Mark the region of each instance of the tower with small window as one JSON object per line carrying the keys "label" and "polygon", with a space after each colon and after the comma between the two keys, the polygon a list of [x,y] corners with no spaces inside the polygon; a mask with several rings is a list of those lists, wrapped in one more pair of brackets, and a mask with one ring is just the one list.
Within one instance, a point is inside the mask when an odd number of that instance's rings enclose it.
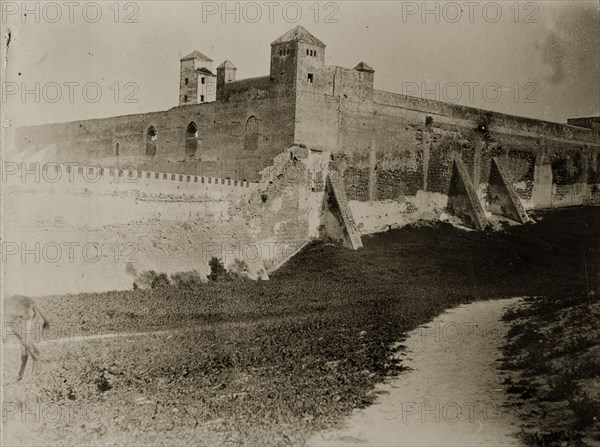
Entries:
{"label": "tower with small window", "polygon": [[303,27],[299,25],[286,33],[271,43],[271,59],[270,76],[273,81],[286,87],[295,87],[300,90],[314,86],[319,80],[320,74],[323,69],[325,52],[325,44],[314,36]]}
{"label": "tower with small window", "polygon": [[212,60],[202,53],[198,51],[194,51],[180,60],[180,83],[179,104],[184,105],[197,104],[216,101],[216,77],[212,70]]}
{"label": "tower with small window", "polygon": [[225,89],[226,84],[236,81],[236,71],[237,69],[234,64],[230,61],[226,60],[217,67],[217,100],[222,100],[225,96]]}

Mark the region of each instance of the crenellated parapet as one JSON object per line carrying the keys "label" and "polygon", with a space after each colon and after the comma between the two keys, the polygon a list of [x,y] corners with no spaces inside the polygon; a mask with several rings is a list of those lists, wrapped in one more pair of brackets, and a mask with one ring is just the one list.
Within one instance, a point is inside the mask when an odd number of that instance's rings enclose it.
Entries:
{"label": "crenellated parapet", "polygon": [[136,190],[149,194],[184,194],[202,197],[239,197],[250,194],[258,187],[258,183],[234,179],[160,172],[101,167],[97,165],[71,163],[61,164],[57,163],[39,164],[31,164],[23,163],[11,174],[5,174],[7,187],[26,189],[57,190],[76,190],[89,193],[104,193],[132,191]]}

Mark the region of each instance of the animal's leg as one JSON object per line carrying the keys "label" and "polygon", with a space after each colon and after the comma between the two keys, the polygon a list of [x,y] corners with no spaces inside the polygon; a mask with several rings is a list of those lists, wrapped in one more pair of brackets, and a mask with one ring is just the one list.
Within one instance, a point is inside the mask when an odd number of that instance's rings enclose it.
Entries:
{"label": "animal's leg", "polygon": [[38,362],[39,358],[39,352],[37,348],[34,344],[31,344],[31,346],[29,350],[29,353],[32,359],[32,375],[36,375],[39,370],[39,366]]}
{"label": "animal's leg", "polygon": [[38,335],[36,331],[37,327],[36,323],[32,320],[26,321],[26,326],[27,330],[24,339],[24,345],[27,352],[32,359],[32,374],[36,374],[39,355],[39,351],[36,346],[34,342],[35,336]]}
{"label": "animal's leg", "polygon": [[18,373],[17,380],[18,382],[22,379],[25,368],[27,363],[28,357],[29,356],[26,348],[23,343],[21,346],[21,353],[22,351],[21,358],[21,365]]}

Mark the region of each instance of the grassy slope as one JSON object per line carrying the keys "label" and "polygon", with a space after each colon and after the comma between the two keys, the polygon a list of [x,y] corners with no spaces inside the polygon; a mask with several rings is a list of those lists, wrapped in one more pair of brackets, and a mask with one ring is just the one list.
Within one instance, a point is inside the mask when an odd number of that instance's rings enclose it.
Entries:
{"label": "grassy slope", "polygon": [[45,433],[64,443],[97,443],[101,441],[180,444],[185,441],[209,445],[231,442],[253,445],[299,444],[312,431],[337,422],[354,407],[366,405],[373,399],[369,392],[375,382],[401,368],[390,359],[390,343],[449,307],[472,300],[520,295],[544,295],[567,290],[585,290],[584,258],[598,266],[600,209],[578,209],[560,210],[545,216],[539,224],[514,227],[498,233],[465,232],[445,224],[406,228],[364,238],[365,248],[354,253],[330,244],[314,243],[294,258],[267,282],[207,284],[195,290],[162,289],[46,298],[39,301],[51,320],[80,331],[107,332],[188,327],[183,333],[106,340],[101,343],[71,343],[46,347],[46,372],[28,395],[8,390],[6,398],[31,400],[39,389],[42,402],[55,402],[61,405],[96,405],[102,416],[92,422],[77,420],[50,424]]}
{"label": "grassy slope", "polygon": [[505,348],[504,367],[511,372],[508,391],[520,397],[513,402],[525,426],[522,436],[527,445],[539,447],[562,446],[580,446],[600,443],[600,323],[600,296],[596,290],[589,294],[572,294],[527,299],[523,304],[507,312],[503,318],[511,324]]}

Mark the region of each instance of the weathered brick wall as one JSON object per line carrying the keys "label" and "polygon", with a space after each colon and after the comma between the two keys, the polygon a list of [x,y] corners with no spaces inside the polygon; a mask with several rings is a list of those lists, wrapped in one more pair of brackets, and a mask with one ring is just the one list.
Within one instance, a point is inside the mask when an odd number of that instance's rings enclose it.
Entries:
{"label": "weathered brick wall", "polygon": [[580,151],[575,151],[572,150],[568,151],[554,152],[551,156],[551,164],[553,176],[553,181],[557,186],[570,185],[587,181],[587,160],[584,160],[584,154]]}
{"label": "weathered brick wall", "polygon": [[[324,84],[318,86],[322,92],[309,91],[299,96],[296,121],[297,125],[296,135],[309,146],[329,142],[333,148],[334,155],[345,160],[346,193],[351,201],[400,201],[405,197],[414,197],[418,191],[448,194],[453,157],[461,157],[481,197],[485,201],[492,156],[500,159],[518,194],[528,208],[584,202],[593,189],[579,185],[592,175],[590,167],[599,163],[592,160],[600,148],[600,142],[593,132],[568,126],[496,113],[374,90],[372,102],[367,100],[362,90],[364,83],[347,71],[326,66]],[[550,169],[557,183],[553,189],[545,168]],[[327,127],[317,123],[320,116],[326,117]],[[557,187],[566,182],[579,187]]]}
{"label": "weathered brick wall", "polygon": [[[256,180],[260,170],[269,164],[274,156],[294,142],[294,103],[288,93],[265,87],[264,78],[257,81],[240,81],[244,88],[237,92],[237,82],[231,85],[232,92],[228,102],[217,102],[178,107],[162,112],[151,113],[19,128],[16,133],[16,150],[21,151],[34,146],[41,149],[53,144],[57,147],[58,159],[49,161],[95,161],[107,166],[116,163],[133,162],[142,169],[148,169],[201,174],[201,164],[208,162],[228,163],[231,178]],[[246,121],[253,116],[259,121],[258,150],[248,150],[245,145]],[[186,129],[193,121],[198,127],[196,155],[192,158],[186,156]],[[155,156],[146,155],[147,132],[151,125],[157,131]]]}

